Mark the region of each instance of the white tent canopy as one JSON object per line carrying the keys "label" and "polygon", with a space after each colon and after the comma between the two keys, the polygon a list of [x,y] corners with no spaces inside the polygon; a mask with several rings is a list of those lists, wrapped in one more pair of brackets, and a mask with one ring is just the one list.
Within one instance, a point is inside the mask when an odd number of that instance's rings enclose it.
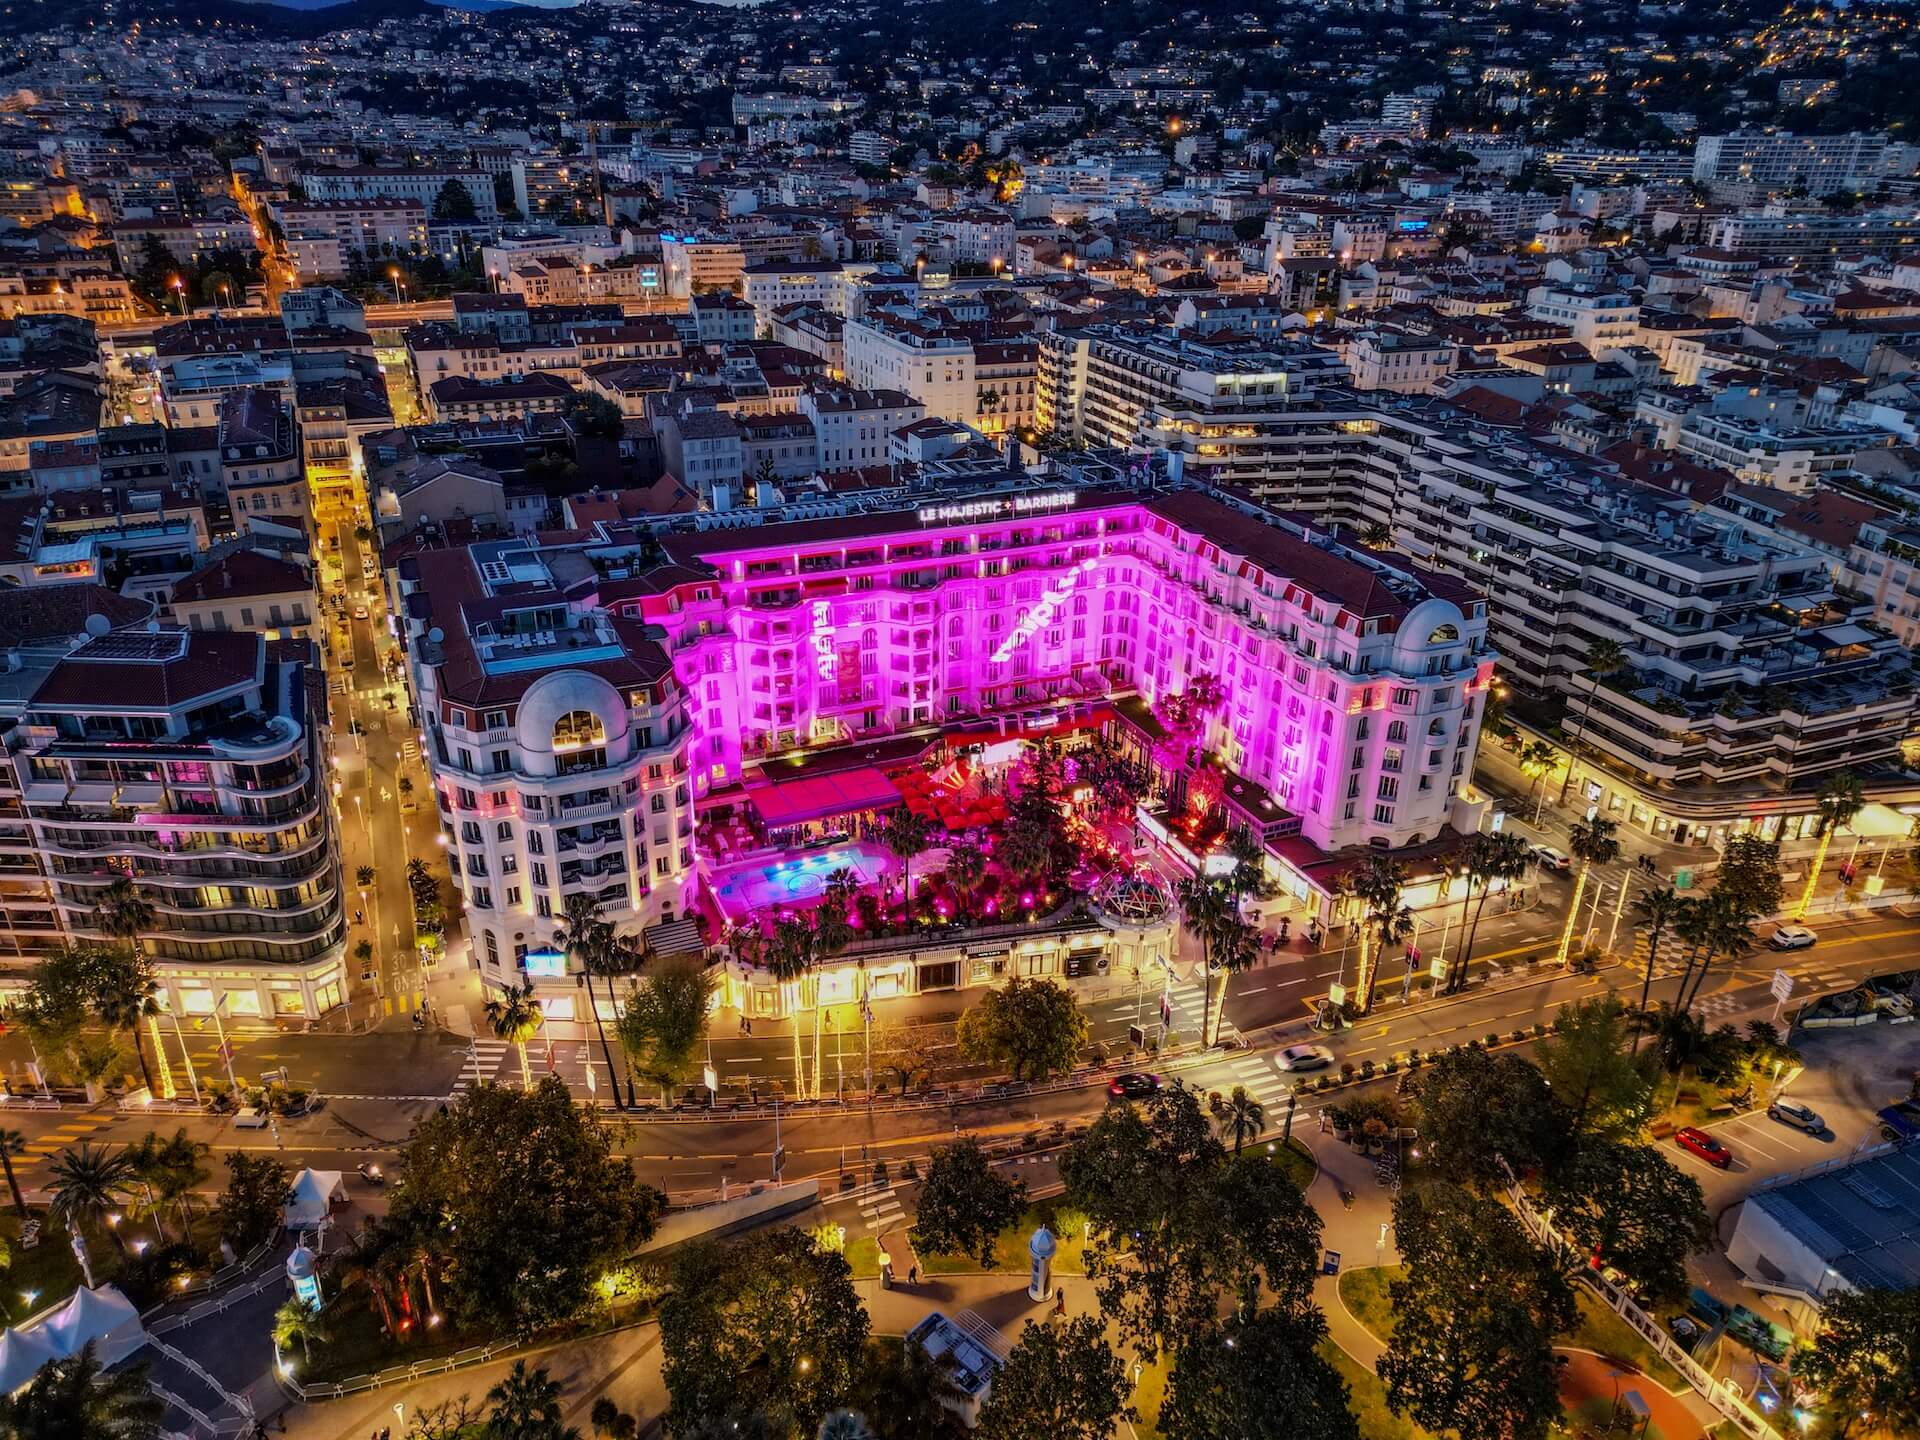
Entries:
{"label": "white tent canopy", "polygon": [[42,1332],[60,1356],[78,1353],[89,1341],[94,1344],[98,1362],[109,1367],[141,1347],[146,1338],[137,1310],[116,1287],[103,1286],[93,1290],[78,1288],[69,1302],[45,1321]]}
{"label": "white tent canopy", "polygon": [[292,1197],[284,1207],[284,1225],[288,1228],[302,1228],[316,1225],[326,1218],[334,1201],[344,1202],[347,1197],[341,1172],[309,1169],[301,1171],[292,1184]]}
{"label": "white tent canopy", "polygon": [[42,1330],[22,1331],[9,1327],[0,1336],[0,1395],[11,1395],[29,1383],[42,1366],[59,1357]]}

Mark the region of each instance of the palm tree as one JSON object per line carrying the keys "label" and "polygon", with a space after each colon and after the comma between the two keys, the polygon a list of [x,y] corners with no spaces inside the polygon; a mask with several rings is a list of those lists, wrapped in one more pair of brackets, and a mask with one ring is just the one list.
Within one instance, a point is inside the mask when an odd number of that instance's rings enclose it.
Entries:
{"label": "palm tree", "polygon": [[988,858],[981,848],[972,844],[961,844],[951,849],[946,866],[946,876],[959,898],[963,914],[971,915],[973,897],[985,878],[988,870]]}
{"label": "palm tree", "polygon": [[1217,877],[1192,876],[1181,879],[1175,891],[1185,924],[1202,942],[1204,987],[1202,1044],[1216,1045],[1223,1012],[1226,975],[1249,968],[1257,956],[1252,927],[1240,917],[1238,896]]}
{"label": "palm tree", "polygon": [[1817,881],[1835,831],[1849,824],[1864,806],[1863,786],[1851,771],[1843,771],[1830,778],[1819,790],[1816,801],[1819,844],[1809,869],[1805,886],[1791,918],[1797,921],[1804,918],[1814,897]]}
{"label": "palm tree", "polygon": [[95,997],[95,1007],[101,1022],[110,1030],[130,1033],[144,1082],[150,1094],[153,1090],[153,1077],[148,1065],[141,1036],[142,1021],[161,1012],[157,999],[160,989],[145,958],[129,947],[117,961],[102,968]]}
{"label": "palm tree", "polygon": [[817,1431],[816,1440],[876,1440],[874,1433],[864,1416],[854,1410],[840,1409],[831,1412],[824,1417]]}
{"label": "palm tree", "polygon": [[1559,753],[1553,745],[1541,740],[1533,740],[1523,744],[1516,755],[1519,767],[1530,780],[1529,799],[1536,799],[1535,816],[1536,824],[1544,801],[1541,784],[1559,758]]}
{"label": "palm tree", "polygon": [[1683,1013],[1690,1013],[1698,998],[1715,956],[1723,956],[1732,962],[1751,950],[1753,941],[1750,925],[1751,915],[1736,901],[1717,892],[1708,896],[1698,907],[1703,917],[1701,963],[1693,975],[1691,989],[1683,982],[1678,1002]]}
{"label": "palm tree", "polygon": [[528,1367],[527,1361],[516,1360],[510,1372],[487,1392],[487,1434],[490,1440],[549,1440],[561,1434],[560,1383],[553,1380],[545,1366]]}
{"label": "palm tree", "polygon": [[158,911],[128,876],[117,878],[101,891],[92,918],[96,928],[122,942],[123,949],[137,950],[139,936],[155,926]]}
{"label": "palm tree", "polygon": [[0,1128],[0,1169],[4,1170],[5,1178],[18,1216],[24,1220],[28,1214],[22,1191],[13,1167],[13,1158],[24,1154],[27,1141],[23,1132],[10,1128]]}
{"label": "palm tree", "polygon": [[776,922],[772,936],[766,942],[761,962],[775,981],[784,988],[791,983],[794,987],[789,1003],[789,1014],[794,1040],[795,1090],[796,1098],[806,1094],[804,1061],[802,1052],[800,1010],[802,1006],[801,988],[816,964],[815,931],[805,919],[783,915]]}
{"label": "palm tree", "polygon": [[[1627,666],[1624,648],[1613,640],[1603,638],[1593,641],[1588,647],[1586,655],[1586,675],[1589,681],[1589,687],[1581,714],[1580,729],[1581,741],[1585,743],[1587,724],[1599,683]],[[1557,803],[1564,805],[1573,774],[1573,766],[1570,758]]]}
{"label": "palm tree", "polygon": [[[1694,902],[1681,897],[1672,887],[1642,895],[1634,903],[1635,918],[1646,925],[1648,947],[1638,1012],[1643,1016],[1647,1011],[1660,943],[1664,934],[1678,925]],[[1637,1055],[1643,1027],[1637,1025],[1631,1052]]]}
{"label": "palm tree", "polygon": [[[1530,860],[1529,846],[1521,836],[1509,832],[1500,832],[1476,838],[1475,845],[1469,852],[1470,877],[1478,877],[1481,887],[1480,898],[1476,904],[1472,926],[1454,969],[1448,974],[1448,993],[1457,993],[1464,987],[1483,912],[1496,881],[1511,883],[1524,875]],[[1483,838],[1487,842],[1484,846],[1478,842]]]}
{"label": "palm tree", "polygon": [[323,1318],[321,1310],[296,1297],[285,1301],[274,1314],[272,1322],[272,1339],[283,1352],[297,1341],[301,1346],[308,1364],[312,1362],[311,1345],[315,1340],[325,1344],[330,1337],[329,1328]]}
{"label": "palm tree", "polygon": [[166,1408],[150,1385],[145,1361],[107,1372],[99,1365],[91,1340],[77,1354],[42,1365],[27,1388],[0,1402],[0,1425],[13,1440],[156,1440]]}
{"label": "palm tree", "polygon": [[487,1000],[485,1007],[486,1019],[495,1036],[516,1046],[525,1090],[531,1090],[532,1083],[526,1045],[542,1025],[544,1018],[540,1003],[534,996],[534,988],[531,979],[523,979],[517,984],[503,984],[500,998]]}
{"label": "palm tree", "polygon": [[911,873],[912,860],[927,849],[932,835],[932,824],[903,804],[887,814],[880,828],[879,838],[892,854],[903,863],[903,883],[906,902],[910,911],[912,898]]}
{"label": "palm tree", "polygon": [[1344,880],[1348,893],[1363,904],[1360,933],[1361,949],[1356,978],[1357,1010],[1363,1015],[1371,1012],[1381,959],[1389,948],[1406,940],[1415,928],[1411,912],[1401,901],[1408,873],[1403,865],[1383,855],[1368,855]]}
{"label": "palm tree", "polygon": [[[117,1212],[134,1185],[133,1167],[124,1148],[116,1151],[84,1141],[75,1146],[63,1149],[50,1160],[49,1217],[71,1233],[90,1223],[97,1223],[110,1213]],[[124,1256],[127,1250],[116,1226],[107,1227]]]}
{"label": "palm tree", "polygon": [[1618,828],[1617,822],[1597,817],[1592,820],[1575,823],[1570,833],[1570,846],[1574,854],[1582,863],[1577,875],[1556,957],[1556,963],[1564,967],[1570,964],[1572,937],[1577,924],[1579,908],[1593,865],[1611,863],[1619,853],[1620,843],[1613,837]]}
{"label": "palm tree", "polygon": [[564,908],[564,928],[555,935],[555,945],[575,959],[585,978],[590,1010],[603,1051],[615,1108],[624,1109],[617,1069],[604,1027],[604,1021],[592,987],[592,980],[601,974],[607,976],[609,1000],[613,1004],[612,976],[619,953],[612,944],[612,927],[600,919],[600,901],[590,893],[576,892],[566,897]]}
{"label": "palm tree", "polygon": [[350,1247],[337,1261],[342,1291],[358,1286],[366,1288],[371,1308],[380,1316],[385,1333],[391,1338],[397,1335],[389,1294],[390,1283],[395,1273],[394,1254],[401,1242],[396,1232],[388,1225],[370,1216],[364,1217],[360,1229],[350,1235]]}
{"label": "palm tree", "polygon": [[1247,1092],[1243,1086],[1236,1085],[1220,1110],[1218,1121],[1223,1134],[1231,1139],[1233,1151],[1238,1156],[1247,1140],[1257,1139],[1264,1128],[1265,1114],[1263,1106]]}

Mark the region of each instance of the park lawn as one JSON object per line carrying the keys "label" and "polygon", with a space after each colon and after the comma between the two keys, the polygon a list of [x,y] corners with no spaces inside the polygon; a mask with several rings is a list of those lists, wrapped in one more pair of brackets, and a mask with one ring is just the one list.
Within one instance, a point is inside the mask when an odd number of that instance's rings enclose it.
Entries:
{"label": "park lawn", "polygon": [[1349,1388],[1349,1408],[1356,1418],[1358,1431],[1363,1440],[1435,1440],[1430,1434],[1408,1420],[1395,1414],[1388,1408],[1384,1386],[1377,1376],[1362,1366],[1329,1338],[1319,1344],[1318,1353],[1332,1365]]}
{"label": "park lawn", "polygon": [[1580,1325],[1563,1339],[1568,1346],[1592,1351],[1609,1359],[1630,1365],[1670,1391],[1686,1394],[1690,1388],[1679,1372],[1659,1357],[1652,1347],[1608,1306],[1583,1285],[1575,1285],[1576,1295],[1581,1313]]}
{"label": "park lawn", "polygon": [[[1083,1223],[1076,1221],[1068,1226],[1076,1233],[1063,1235],[1056,1223],[1059,1212],[1069,1209],[1062,1197],[1050,1197],[1030,1204],[1016,1223],[997,1237],[992,1271],[999,1272],[1026,1273],[1030,1267],[1028,1244],[1034,1231],[1044,1222],[1052,1230],[1059,1243],[1052,1267],[1057,1274],[1085,1274],[1085,1240]],[[983,1273],[976,1256],[930,1254],[919,1256],[922,1272],[928,1275]]]}
{"label": "park lawn", "polygon": [[1293,1138],[1281,1149],[1278,1140],[1263,1142],[1269,1155],[1286,1170],[1299,1189],[1306,1191],[1317,1174],[1317,1165],[1310,1150],[1298,1138]]}
{"label": "park lawn", "polygon": [[1355,1320],[1384,1343],[1391,1340],[1395,1322],[1388,1291],[1389,1284],[1405,1275],[1403,1266],[1386,1266],[1344,1269],[1338,1278],[1338,1294],[1342,1303]]}
{"label": "park lawn", "polygon": [[[0,1276],[0,1309],[11,1324],[68,1296],[81,1285],[83,1276],[71,1250],[66,1230],[47,1224],[42,1213],[42,1231],[34,1250],[20,1249],[20,1218],[10,1207],[0,1219],[0,1236],[10,1257],[4,1276]],[[88,1241],[97,1279],[104,1282],[120,1268],[120,1255],[109,1239],[97,1244]],[[30,1292],[36,1297],[30,1303],[23,1297]]]}
{"label": "park lawn", "polygon": [[314,1344],[311,1364],[298,1342],[287,1355],[294,1363],[295,1378],[303,1383],[343,1380],[401,1364],[438,1358],[475,1344],[484,1344],[489,1336],[458,1332],[446,1325],[429,1330],[412,1343],[396,1344],[385,1335],[379,1315],[360,1293],[334,1297],[321,1312],[329,1338]]}
{"label": "park lawn", "polygon": [[877,1237],[865,1236],[848,1242],[843,1253],[855,1279],[868,1279],[877,1278],[879,1271],[879,1242]]}
{"label": "park lawn", "polygon": [[1133,1428],[1140,1440],[1158,1440],[1160,1433],[1158,1426],[1160,1412],[1165,1400],[1171,1363],[1164,1357],[1149,1364],[1143,1365],[1136,1380],[1131,1402],[1138,1416]]}

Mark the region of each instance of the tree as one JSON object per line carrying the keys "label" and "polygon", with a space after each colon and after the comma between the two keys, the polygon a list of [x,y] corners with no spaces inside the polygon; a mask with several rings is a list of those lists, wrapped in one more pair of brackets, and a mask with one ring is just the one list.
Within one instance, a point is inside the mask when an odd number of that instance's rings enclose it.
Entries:
{"label": "tree", "polygon": [[[1600,682],[1625,668],[1627,662],[1624,648],[1615,641],[1603,638],[1590,642],[1587,649],[1585,673],[1589,684],[1580,718],[1580,732],[1583,739]],[[1569,760],[1557,803],[1564,806],[1574,767]]]}
{"label": "tree", "polygon": [[1257,1139],[1265,1127],[1265,1114],[1263,1106],[1240,1085],[1235,1085],[1219,1112],[1217,1120],[1223,1136],[1230,1137],[1233,1154],[1239,1155],[1247,1141]]}
{"label": "tree", "polygon": [[[90,1226],[98,1226],[109,1213],[116,1213],[133,1192],[134,1174],[125,1149],[114,1150],[85,1141],[58,1151],[49,1161],[49,1219],[75,1234]],[[125,1245],[116,1227],[108,1227],[115,1243],[125,1253]]]}
{"label": "tree", "polygon": [[10,1440],[157,1440],[166,1408],[149,1384],[147,1363],[143,1360],[108,1373],[98,1363],[93,1342],[89,1340],[78,1353],[43,1365],[26,1388],[0,1402],[0,1415]]}
{"label": "tree", "polygon": [[216,1213],[222,1232],[237,1250],[247,1251],[281,1227],[285,1206],[292,1198],[288,1167],[271,1155],[254,1156],[242,1151],[231,1151],[224,1158],[229,1170],[229,1182],[216,1204]]}
{"label": "tree", "polygon": [[1737,959],[1752,949],[1751,915],[1743,909],[1736,893],[1716,890],[1692,905],[1680,920],[1680,933],[1690,944],[1688,960],[1681,979],[1677,1002],[1681,1012],[1689,1012],[1697,1000],[1715,958]]}
{"label": "tree", "polygon": [[1258,958],[1257,932],[1240,913],[1239,895],[1224,877],[1188,876],[1177,882],[1176,894],[1186,925],[1202,942],[1205,992],[1202,1044],[1216,1045],[1223,1016],[1227,975],[1248,970]]}
{"label": "tree", "polygon": [[308,1365],[312,1362],[311,1344],[317,1340],[324,1344],[329,1339],[330,1331],[319,1308],[298,1297],[291,1297],[274,1312],[271,1328],[274,1343],[283,1352],[299,1342]]}
{"label": "tree", "polygon": [[684,1435],[703,1418],[752,1412],[785,1417],[784,1433],[808,1432],[851,1398],[870,1325],[843,1255],[819,1250],[801,1231],[777,1230],[726,1243],[695,1243],[676,1252],[670,1265],[668,1294],[660,1306],[662,1371],[670,1402],[664,1421],[670,1434]]}
{"label": "tree", "polygon": [[1377,1367],[1391,1409],[1434,1433],[1452,1431],[1463,1440],[1544,1440],[1561,1413],[1552,1350],[1554,1336],[1572,1328],[1580,1315],[1570,1285],[1504,1206],[1443,1182],[1404,1189],[1394,1202],[1396,1238],[1407,1270],[1388,1287],[1397,1322]]}
{"label": "tree", "polygon": [[1532,740],[1521,746],[1517,754],[1518,767],[1530,780],[1529,798],[1536,800],[1535,809],[1536,819],[1543,803],[1543,797],[1539,793],[1542,782],[1562,759],[1557,749],[1549,743],[1541,740]]}
{"label": "tree", "polygon": [[488,1408],[485,1424],[488,1440],[559,1440],[568,1433],[562,1423],[561,1386],[543,1365],[530,1367],[524,1359],[515,1361],[509,1372],[486,1393]]}
{"label": "tree", "polygon": [[[1635,918],[1646,928],[1647,956],[1643,975],[1638,1013],[1643,1016],[1647,1009],[1661,941],[1681,920],[1694,902],[1683,898],[1671,886],[1639,896],[1634,905]],[[1644,1026],[1636,1026],[1631,1052],[1637,1055]]]}
{"label": "tree", "polygon": [[933,832],[932,822],[903,805],[889,812],[882,822],[878,837],[894,857],[903,863],[903,890],[909,907],[912,899],[912,860],[929,847]]}
{"label": "tree", "polygon": [[892,1072],[897,1079],[901,1094],[905,1096],[917,1080],[931,1076],[941,1046],[939,1032],[930,1026],[893,1023],[882,1028],[873,1040],[874,1063],[880,1070]]}
{"label": "tree", "polygon": [[636,1179],[629,1162],[613,1153],[611,1137],[595,1112],[574,1105],[564,1082],[550,1075],[525,1092],[483,1085],[420,1124],[403,1157],[407,1185],[396,1194],[390,1218],[404,1230],[420,1236],[451,1280],[449,1307],[460,1318],[526,1334],[567,1319],[579,1311],[596,1279],[652,1235],[665,1204],[663,1195]]}
{"label": "tree", "polygon": [[909,1236],[916,1251],[973,1256],[987,1269],[993,1265],[997,1236],[1020,1220],[1026,1201],[1025,1184],[996,1172],[977,1139],[970,1136],[933,1150],[918,1204],[917,1222]]}
{"label": "tree", "polygon": [[1069,1072],[1088,1038],[1088,1025],[1071,991],[1052,979],[1015,976],[999,989],[988,991],[978,1003],[963,1013],[956,1027],[957,1050],[962,1060],[1000,1066],[1015,1080],[1034,1081]]}
{"label": "tree", "polygon": [[794,1044],[795,1095],[803,1098],[806,1094],[800,1015],[804,1005],[804,990],[813,977],[817,959],[817,938],[814,928],[805,917],[784,915],[776,920],[771,936],[753,947],[760,951],[759,962],[787,993],[787,1006]]}
{"label": "tree", "polygon": [[1314,1348],[1326,1331],[1318,1311],[1296,1317],[1269,1310],[1200,1333],[1183,1348],[1169,1381],[1159,1420],[1159,1431],[1170,1440],[1359,1440],[1359,1429],[1349,1405],[1348,1388],[1337,1372]]}
{"label": "tree", "polygon": [[640,1073],[660,1086],[663,1103],[670,1103],[672,1088],[694,1072],[708,1027],[713,983],[699,957],[674,956],[662,961],[629,990],[626,1007],[616,1026],[623,1046]]}
{"label": "tree", "polygon": [[111,1031],[127,1033],[131,1037],[143,1079],[150,1093],[154,1090],[152,1073],[148,1066],[141,1038],[141,1027],[147,1017],[159,1014],[158,996],[160,988],[145,957],[130,947],[120,951],[102,953],[96,975],[94,1005],[101,1022]]}
{"label": "tree", "polygon": [[1755,834],[1735,836],[1726,843],[1715,878],[1714,893],[1729,895],[1739,909],[1754,917],[1771,915],[1780,909],[1783,887],[1780,871],[1780,847],[1778,841],[1767,841]]}
{"label": "tree", "polygon": [[615,971],[623,962],[623,951],[614,944],[613,927],[600,918],[600,901],[588,892],[576,892],[565,897],[563,929],[555,936],[555,945],[573,958],[587,977],[588,1000],[608,1072],[615,1109],[624,1108],[619,1081],[620,1071],[616,1069],[601,1010],[590,985],[594,978],[606,978],[609,1007],[615,1006],[612,982]]}
{"label": "tree", "polygon": [[1573,936],[1578,923],[1580,904],[1593,867],[1611,863],[1619,852],[1621,844],[1614,838],[1618,823],[1599,816],[1589,821],[1576,822],[1570,830],[1570,845],[1576,858],[1581,862],[1572,892],[1555,962],[1566,967],[1573,958]]}
{"label": "tree", "polygon": [[28,1214],[23,1195],[13,1165],[13,1160],[25,1153],[27,1139],[23,1132],[10,1128],[0,1128],[0,1169],[4,1169],[4,1175],[17,1215],[24,1220]]}
{"label": "tree", "polygon": [[544,1019],[542,1007],[534,995],[534,987],[530,978],[523,978],[520,982],[503,984],[500,996],[486,1002],[484,1012],[488,1025],[497,1038],[515,1044],[523,1079],[523,1089],[532,1090],[533,1082],[527,1052],[527,1042],[536,1034]]}
{"label": "tree", "polygon": [[449,178],[441,186],[436,194],[432,207],[433,218],[438,221],[474,221],[478,215],[475,199],[465,183],[457,178]]}
{"label": "tree", "polygon": [[1535,1061],[1553,1095],[1568,1114],[1572,1131],[1624,1137],[1636,1133],[1651,1113],[1651,1084],[1629,1053],[1625,1006],[1610,993],[1563,1006],[1555,1019],[1554,1032],[1536,1047]]}
{"label": "tree", "polygon": [[1685,1299],[1690,1284],[1685,1265],[1690,1255],[1707,1248],[1715,1236],[1698,1183],[1651,1146],[1620,1138],[1588,1135],[1577,1144],[1571,1159],[1548,1176],[1542,1196],[1554,1208],[1556,1225],[1595,1260],[1618,1269],[1653,1300],[1662,1303]]}
{"label": "tree", "polygon": [[1834,833],[1849,824],[1864,806],[1864,792],[1860,779],[1850,771],[1841,771],[1822,784],[1816,798],[1818,847],[1809,867],[1805,886],[1790,918],[1796,921],[1804,918],[1812,902],[1819,877]]}
{"label": "tree", "polygon": [[1319,1255],[1320,1221],[1285,1171],[1262,1156],[1229,1157],[1190,1091],[1170,1086],[1137,1105],[1111,1106],[1060,1159],[1060,1173],[1071,1202],[1090,1216],[1086,1264],[1105,1315],[1146,1360],[1216,1321],[1223,1301],[1231,1297],[1242,1313],[1250,1313],[1265,1287],[1277,1305],[1290,1313],[1307,1308]]}
{"label": "tree", "polygon": [[1384,855],[1369,854],[1342,879],[1343,892],[1361,905],[1363,911],[1358,922],[1361,948],[1356,980],[1356,1007],[1362,1015],[1371,1012],[1381,961],[1386,951],[1411,937],[1416,926],[1410,910],[1401,901],[1408,874],[1405,865]]}
{"label": "tree", "polygon": [[128,1145],[126,1152],[134,1175],[146,1192],[149,1210],[162,1237],[167,1233],[161,1214],[164,1207],[178,1206],[182,1211],[181,1239],[189,1239],[185,1210],[192,1194],[209,1176],[201,1162],[211,1148],[205,1143],[191,1139],[183,1127],[177,1127],[173,1136],[164,1139],[155,1131]]}
{"label": "tree", "polygon": [[1481,918],[1496,881],[1511,883],[1524,875],[1531,858],[1528,843],[1520,836],[1510,831],[1474,836],[1469,846],[1467,858],[1469,895],[1478,886],[1479,898],[1475,905],[1472,924],[1447,975],[1446,993],[1457,993],[1464,988]]}
{"label": "tree", "polygon": [[35,966],[27,988],[12,1010],[44,1059],[62,1057],[73,1064],[84,1028],[92,1020],[99,989],[99,976],[106,962],[106,952],[98,946],[66,946]]}
{"label": "tree", "polygon": [[854,1397],[859,1412],[882,1440],[965,1440],[968,1433],[955,1408],[964,1398],[949,1369],[916,1341],[889,1337],[869,1341],[867,1361],[857,1381]]}
{"label": "tree", "polygon": [[1836,1290],[1827,1297],[1820,1313],[1820,1327],[1811,1349],[1796,1359],[1795,1378],[1823,1394],[1837,1434],[1844,1437],[1862,1417],[1876,1434],[1899,1435],[1920,1432],[1920,1289],[1871,1288],[1857,1291]]}
{"label": "tree", "polygon": [[986,853],[976,845],[963,843],[953,847],[949,853],[945,869],[946,882],[955,890],[963,916],[971,916],[973,897],[987,876],[989,863]]}
{"label": "tree", "polygon": [[1565,1116],[1538,1069],[1517,1055],[1492,1053],[1472,1046],[1434,1057],[1421,1071],[1408,1076],[1402,1092],[1432,1169],[1447,1181],[1489,1192],[1505,1184],[1502,1160],[1517,1173],[1549,1166],[1558,1157],[1566,1132]]}
{"label": "tree", "polygon": [[983,1440],[1109,1440],[1121,1422],[1137,1418],[1128,1400],[1130,1389],[1123,1360],[1108,1345],[1100,1321],[1083,1315],[1058,1322],[1030,1322],[994,1378],[992,1389],[981,1408],[975,1432]]}
{"label": "tree", "polygon": [[604,396],[589,391],[579,391],[570,396],[563,406],[562,413],[580,438],[610,441],[618,441],[624,433],[624,417],[618,405]]}

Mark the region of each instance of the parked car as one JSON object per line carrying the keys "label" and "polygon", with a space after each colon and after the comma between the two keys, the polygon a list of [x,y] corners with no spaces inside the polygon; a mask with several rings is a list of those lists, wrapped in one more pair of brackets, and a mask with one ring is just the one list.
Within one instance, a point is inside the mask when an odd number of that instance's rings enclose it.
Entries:
{"label": "parked car", "polygon": [[1920,1136],[1920,1100],[1907,1100],[1883,1108],[1877,1112],[1880,1137],[1890,1141],[1911,1140]]}
{"label": "parked car", "polygon": [[1776,1100],[1768,1106],[1767,1113],[1770,1119],[1815,1135],[1822,1133],[1826,1127],[1823,1118],[1807,1106],[1789,1100]]}
{"label": "parked car", "polygon": [[1531,856],[1535,864],[1542,868],[1558,873],[1567,873],[1572,865],[1571,857],[1565,852],[1553,846],[1544,844],[1536,844],[1531,849]]}
{"label": "parked car", "polygon": [[1684,1127],[1676,1132],[1674,1138],[1678,1145],[1709,1165],[1722,1169],[1729,1168],[1733,1157],[1730,1150],[1714,1136],[1696,1127]]}
{"label": "parked car", "polygon": [[1276,1061],[1279,1069],[1288,1072],[1298,1072],[1321,1069],[1333,1065],[1335,1058],[1333,1053],[1324,1046],[1308,1044],[1299,1044],[1286,1047],[1277,1054]]}
{"label": "parked car", "polygon": [[1797,925],[1787,925],[1775,928],[1769,936],[1767,942],[1770,947],[1779,951],[1797,950],[1812,947],[1816,941],[1816,934],[1806,927]]}
{"label": "parked car", "polygon": [[1145,1072],[1127,1072],[1116,1076],[1109,1086],[1109,1097],[1115,1099],[1135,1099],[1148,1097],[1157,1092],[1162,1086],[1161,1076]]}

